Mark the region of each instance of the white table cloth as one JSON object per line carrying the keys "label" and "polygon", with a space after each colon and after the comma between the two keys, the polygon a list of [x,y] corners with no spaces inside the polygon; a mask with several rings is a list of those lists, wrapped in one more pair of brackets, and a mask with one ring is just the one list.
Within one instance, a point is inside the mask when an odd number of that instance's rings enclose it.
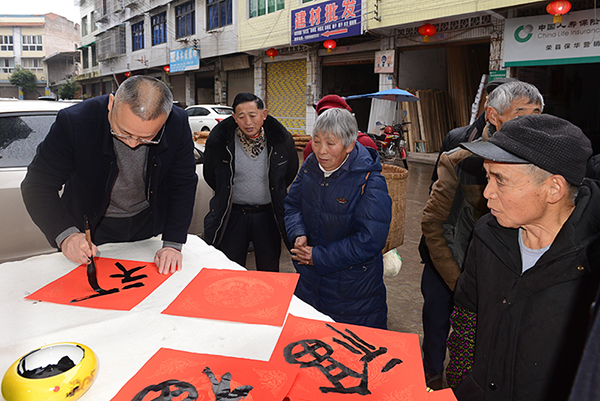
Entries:
{"label": "white table cloth", "polygon": [[[130,311],[115,311],[31,301],[23,298],[78,267],[59,253],[34,257],[21,261],[0,264],[0,370],[2,377],[12,363],[28,352],[44,345],[59,342],[79,342],[91,348],[98,358],[99,368],[96,380],[82,400],[110,400],[159,348],[164,347],[193,352],[262,360],[268,361],[283,328],[279,327],[162,315],[161,313],[197,274],[204,267],[211,268],[244,270],[241,266],[227,259],[224,254],[197,237],[190,235],[183,249],[183,270],[174,274],[144,300]],[[133,243],[109,244],[100,246],[98,256],[110,258],[151,262],[162,243],[157,237]],[[297,316],[328,321],[332,320],[294,296],[287,312]]]}

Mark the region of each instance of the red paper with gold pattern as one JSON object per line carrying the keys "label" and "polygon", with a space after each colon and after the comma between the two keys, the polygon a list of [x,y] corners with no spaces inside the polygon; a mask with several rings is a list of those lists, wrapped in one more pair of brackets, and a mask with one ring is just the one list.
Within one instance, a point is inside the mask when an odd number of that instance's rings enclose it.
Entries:
{"label": "red paper with gold pattern", "polygon": [[[125,385],[111,401],[147,401],[160,399],[187,400],[199,400],[212,401],[216,400],[213,384],[205,371],[206,367],[210,369],[215,379],[221,386],[222,394],[230,393],[229,398],[219,398],[223,400],[266,401],[282,401],[298,373],[298,367],[279,362],[267,362],[254,360],[186,352],[165,348],[161,348]],[[243,388],[248,392],[244,398],[236,398],[230,394],[238,393],[243,394]],[[168,391],[173,398],[155,398],[162,396],[160,391]],[[226,384],[222,377],[230,373],[230,383]],[[250,391],[246,386],[251,386]]]}
{"label": "red paper with gold pattern", "polygon": [[285,361],[295,366],[301,366],[300,371],[287,397],[292,401],[315,401],[319,400],[336,401],[363,401],[374,400],[381,401],[404,400],[425,401],[429,399],[427,394],[418,335],[396,332],[338,323],[333,323],[301,318],[289,315],[270,362]]}
{"label": "red paper with gold pattern", "polygon": [[277,326],[282,326],[298,280],[299,275],[294,273],[278,273],[254,271],[221,270],[204,268],[162,313],[171,315],[231,321],[254,324],[261,324]]}
{"label": "red paper with gold pattern", "polygon": [[153,263],[96,257],[95,262],[97,270],[97,280],[100,287],[110,293],[104,294],[96,293],[88,282],[86,265],[82,264],[67,274],[52,282],[30,295],[26,299],[77,306],[101,309],[122,310],[126,311],[130,310],[142,301],[165,281],[170,275],[159,274],[157,266]]}

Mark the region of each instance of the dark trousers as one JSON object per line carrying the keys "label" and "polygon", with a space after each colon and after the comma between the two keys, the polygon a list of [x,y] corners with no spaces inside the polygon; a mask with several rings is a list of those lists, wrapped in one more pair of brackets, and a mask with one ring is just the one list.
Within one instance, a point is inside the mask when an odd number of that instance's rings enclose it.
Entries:
{"label": "dark trousers", "polygon": [[146,239],[153,236],[153,217],[149,206],[137,214],[131,217],[121,218],[103,217],[99,224],[92,233],[92,239],[95,245],[100,245],[105,243],[126,242],[131,242]]}
{"label": "dark trousers", "polygon": [[432,377],[443,374],[444,370],[444,362],[446,354],[446,342],[450,328],[450,316],[453,310],[454,303],[453,298],[453,293],[444,281],[432,264],[425,262],[421,284],[421,290],[424,300],[422,314],[423,328],[424,334],[422,346],[424,367],[425,373]]}
{"label": "dark trousers", "polygon": [[257,207],[233,205],[223,237],[218,247],[231,260],[245,267],[248,247],[251,240],[253,244],[257,271],[279,272],[279,260],[281,252],[281,236],[271,207],[261,206]]}

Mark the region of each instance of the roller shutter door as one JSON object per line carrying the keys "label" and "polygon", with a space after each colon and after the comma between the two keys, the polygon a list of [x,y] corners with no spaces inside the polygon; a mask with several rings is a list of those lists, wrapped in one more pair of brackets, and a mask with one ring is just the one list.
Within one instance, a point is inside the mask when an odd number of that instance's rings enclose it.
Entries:
{"label": "roller shutter door", "polygon": [[306,60],[293,60],[283,62],[271,63],[267,64],[267,106],[270,115],[276,118],[294,135],[303,135],[306,131],[306,99],[305,95],[306,81]]}

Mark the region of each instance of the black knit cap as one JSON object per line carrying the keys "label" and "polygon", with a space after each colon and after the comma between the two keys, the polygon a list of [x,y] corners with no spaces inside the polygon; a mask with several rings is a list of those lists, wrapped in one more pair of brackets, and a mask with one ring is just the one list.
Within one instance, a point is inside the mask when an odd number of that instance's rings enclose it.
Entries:
{"label": "black knit cap", "polygon": [[565,120],[548,114],[537,114],[518,117],[503,124],[500,130],[486,142],[460,143],[462,147],[486,159],[498,162],[523,164],[531,163],[553,174],[561,175],[570,183],[579,186],[584,179],[587,161],[592,153],[591,143],[580,128]]}

